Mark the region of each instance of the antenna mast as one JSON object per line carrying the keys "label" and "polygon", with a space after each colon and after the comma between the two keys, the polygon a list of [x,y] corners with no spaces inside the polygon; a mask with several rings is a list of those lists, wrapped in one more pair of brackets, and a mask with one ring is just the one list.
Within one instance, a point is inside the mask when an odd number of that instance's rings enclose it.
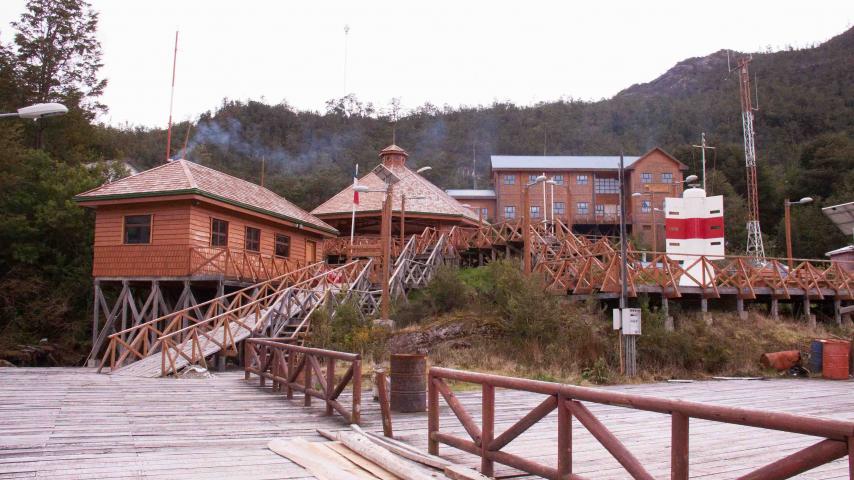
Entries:
{"label": "antenna mast", "polygon": [[752,257],[757,264],[765,264],[765,254],[759,219],[759,207],[757,181],[756,157],[753,115],[754,108],[751,98],[750,82],[748,65],[752,59],[748,57],[740,59],[738,64],[744,143],[747,180],[747,197],[748,209],[747,232],[747,256]]}
{"label": "antenna mast", "polygon": [[178,36],[178,32],[176,29],[173,59],[172,82],[171,87],[170,98],[169,115],[167,133],[166,162],[169,162],[171,157],[171,141],[172,119],[173,102],[174,98],[175,77],[177,54]]}
{"label": "antenna mast", "polygon": [[714,151],[715,147],[710,147],[706,145],[705,133],[703,131],[701,134],[701,145],[692,145],[692,147],[701,149],[702,178],[702,187],[705,192],[706,190],[706,164],[705,149],[711,149]]}
{"label": "antenna mast", "polygon": [[473,168],[472,172],[473,182],[473,189],[477,189],[476,168],[476,144],[473,144],[472,169]]}
{"label": "antenna mast", "polygon": [[344,73],[343,77],[344,89],[344,96],[348,96],[347,87],[347,77],[348,43],[348,36],[350,28],[348,24],[345,24],[344,29]]}

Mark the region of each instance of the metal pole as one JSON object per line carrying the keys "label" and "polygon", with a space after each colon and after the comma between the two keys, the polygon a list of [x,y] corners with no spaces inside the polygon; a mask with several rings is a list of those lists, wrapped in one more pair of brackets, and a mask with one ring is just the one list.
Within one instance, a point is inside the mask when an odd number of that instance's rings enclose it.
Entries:
{"label": "metal pole", "polygon": [[176,31],[173,58],[173,62],[172,79],[170,97],[169,115],[167,131],[166,161],[169,162],[171,157],[171,141],[172,119],[172,115],[174,95],[176,68],[177,57],[178,31]]}
{"label": "metal pole", "polygon": [[[543,220],[544,224],[548,220],[547,213],[547,207],[546,182],[544,179],[543,184],[543,205],[542,210]],[[545,177],[545,173],[543,171],[543,177]]]}
{"label": "metal pole", "polygon": [[[623,310],[627,308],[627,238],[625,208],[626,207],[625,196],[626,191],[625,184],[624,157],[621,151],[619,172],[620,196],[620,267],[621,280],[620,303],[621,315]],[[625,344],[623,351],[625,352],[625,372],[627,376],[632,377],[636,375],[636,335],[622,335],[622,326],[621,328],[621,336]]]}
{"label": "metal pole", "polygon": [[[354,242],[355,222],[356,208],[356,204],[354,200],[353,202],[352,214],[351,221],[351,230],[350,241],[351,247]],[[358,172],[358,165],[357,163],[355,168],[354,185],[354,189],[357,184]]]}
{"label": "metal pole", "polygon": [[790,270],[793,268],[793,257],[791,235],[791,224],[790,211],[791,203],[787,197],[784,201],[785,234],[786,243],[787,259],[788,266]]}
{"label": "metal pole", "polygon": [[705,148],[706,150],[705,134],[703,131],[701,134],[701,143],[702,147],[701,151],[702,151],[701,155],[702,163],[702,183],[704,192],[706,189],[706,171]]}
{"label": "metal pole", "polygon": [[531,260],[531,248],[529,231],[530,229],[530,218],[529,197],[529,185],[523,185],[523,224],[522,228],[523,242],[523,270],[526,275],[530,274],[532,269]]}
{"label": "metal pole", "polygon": [[401,198],[400,223],[400,243],[401,249],[405,243],[405,201],[406,197],[405,193],[401,193]]}
{"label": "metal pole", "polygon": [[651,192],[651,210],[652,218],[653,240],[653,245],[652,252],[658,252],[657,243],[657,233],[656,214],[656,210],[654,202],[654,193]]}

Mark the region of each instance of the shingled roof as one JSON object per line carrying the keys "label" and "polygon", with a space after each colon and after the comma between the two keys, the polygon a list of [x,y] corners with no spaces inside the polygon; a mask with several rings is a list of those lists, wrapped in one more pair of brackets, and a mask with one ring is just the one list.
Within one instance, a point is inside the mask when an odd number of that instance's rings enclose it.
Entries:
{"label": "shingled roof", "polygon": [[[443,217],[460,217],[477,222],[478,216],[444,191],[405,165],[406,151],[395,145],[391,145],[382,151],[380,155],[384,160],[383,165],[395,175],[400,181],[394,185],[393,211],[400,211],[401,203],[401,192],[406,193],[406,213],[415,215],[419,214]],[[351,214],[353,209],[353,185],[349,185],[324,203],[314,209],[311,213],[320,217]],[[375,213],[380,211],[386,194],[380,192],[360,193],[360,203],[356,207],[356,213]],[[358,183],[371,189],[384,190],[386,185],[374,170],[359,179]],[[419,199],[410,197],[425,197]]]}
{"label": "shingled roof", "polygon": [[285,220],[313,227],[334,234],[338,233],[336,229],[275,193],[261,186],[186,160],[176,160],[82,193],[74,197],[75,201],[82,203],[113,199],[194,194],[220,201]]}

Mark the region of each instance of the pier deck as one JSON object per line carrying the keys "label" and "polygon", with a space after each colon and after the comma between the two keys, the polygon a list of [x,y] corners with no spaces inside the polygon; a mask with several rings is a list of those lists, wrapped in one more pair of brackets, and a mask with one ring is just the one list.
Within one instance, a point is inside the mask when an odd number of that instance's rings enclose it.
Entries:
{"label": "pier deck", "polygon": [[[231,371],[206,379],[141,378],[98,375],[90,368],[1,368],[0,373],[0,478],[220,478],[287,479],[310,478],[303,469],[264,448],[270,438],[299,436],[319,441],[315,428],[345,429],[341,417],[323,417],[323,406],[303,408],[301,396],[290,402],[259,387],[257,380],[243,381],[243,371]],[[634,393],[854,420],[854,382],[794,380],[697,382],[688,384],[653,384],[607,387]],[[691,421],[691,478],[732,478],[815,442],[816,438],[696,420]],[[592,404],[588,407],[610,428],[657,478],[669,478],[669,416]],[[628,478],[613,458],[575,421],[574,426],[574,472],[589,478]],[[554,412],[508,446],[506,450],[544,459],[555,458],[556,434]],[[542,399],[539,395],[498,390],[496,394],[496,432],[501,432]],[[426,414],[395,415],[394,426],[396,436],[426,450]],[[847,478],[849,466],[845,458],[798,477],[814,479]],[[362,417],[368,430],[381,431],[378,408],[365,391]],[[458,396],[479,421],[480,391],[462,392]],[[443,446],[440,452],[469,465],[478,465],[476,457]],[[442,430],[462,434],[462,428],[443,407]],[[498,475],[514,473],[506,468],[497,468]]]}

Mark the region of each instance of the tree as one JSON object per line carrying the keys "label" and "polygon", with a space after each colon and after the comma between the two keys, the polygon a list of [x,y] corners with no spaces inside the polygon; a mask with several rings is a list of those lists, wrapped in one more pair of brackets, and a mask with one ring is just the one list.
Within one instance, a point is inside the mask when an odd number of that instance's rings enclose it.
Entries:
{"label": "tree", "polygon": [[88,119],[92,119],[96,113],[106,111],[106,106],[97,101],[107,84],[107,80],[98,78],[98,72],[101,67],[101,46],[95,35],[97,30],[98,16],[87,2],[80,0],[29,0],[20,20],[12,24],[17,31],[15,38],[17,62],[21,85],[25,99],[30,103],[59,101],[70,107],[80,108]]}

